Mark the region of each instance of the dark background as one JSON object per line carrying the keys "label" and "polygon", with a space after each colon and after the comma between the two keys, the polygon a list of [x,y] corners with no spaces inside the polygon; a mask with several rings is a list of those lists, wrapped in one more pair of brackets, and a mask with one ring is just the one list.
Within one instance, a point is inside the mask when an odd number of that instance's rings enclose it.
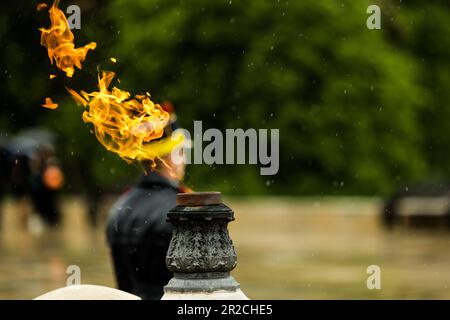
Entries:
{"label": "dark background", "polygon": [[[96,85],[97,68],[116,71],[121,81],[120,87],[135,93],[150,92],[156,102],[169,100],[174,104],[182,125],[191,130],[194,120],[202,120],[204,128],[280,128],[280,170],[276,176],[260,176],[258,166],[191,165],[188,170],[187,184],[197,190],[215,189],[230,194],[347,194],[386,195],[398,188],[425,180],[448,181],[450,176],[449,92],[450,84],[450,5],[448,1],[320,1],[314,0],[292,1],[196,1],[115,0],[111,1],[62,1],[60,8],[64,11],[71,3],[81,6],[81,30],[74,30],[76,46],[97,41],[97,50],[88,53],[82,72],[77,70],[73,78],[69,80],[49,62],[46,49],[39,44],[39,27],[50,25],[47,11],[36,12],[37,1],[9,1],[1,3],[0,20],[0,52],[1,70],[0,137],[9,137],[28,127],[38,126],[47,128],[57,133],[58,154],[66,174],[66,192],[77,192],[87,187],[98,192],[119,191],[143,171],[138,165],[128,165],[116,155],[109,153],[97,142],[90,126],[83,123],[81,118],[82,108],[75,105],[65,91],[64,86],[92,91]],[[381,30],[366,29],[367,6],[378,3],[382,12]],[[54,111],[40,107],[47,95],[61,105]],[[48,78],[51,72],[59,76],[51,82]],[[108,57],[117,57],[118,63],[112,64]]]}

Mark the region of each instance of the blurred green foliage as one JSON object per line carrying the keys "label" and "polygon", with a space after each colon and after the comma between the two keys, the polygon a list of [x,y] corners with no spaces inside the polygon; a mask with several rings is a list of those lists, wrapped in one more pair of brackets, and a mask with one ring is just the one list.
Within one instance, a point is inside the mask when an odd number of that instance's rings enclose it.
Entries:
{"label": "blurred green foliage", "polygon": [[[171,100],[183,126],[191,130],[194,120],[203,120],[203,128],[280,128],[280,172],[275,176],[260,176],[258,166],[241,165],[225,166],[192,165],[188,169],[187,184],[198,190],[215,189],[227,193],[252,194],[387,194],[400,186],[436,176],[450,179],[449,89],[450,85],[450,4],[446,1],[363,1],[357,0],[327,1],[220,1],[114,0],[109,1],[74,1],[82,8],[82,31],[75,31],[78,46],[90,41],[98,41],[98,48],[88,55],[86,67],[67,83],[61,76],[52,82],[48,81],[49,64],[45,49],[39,46],[38,26],[47,25],[46,14],[36,13],[30,4],[4,4],[8,9],[0,13],[1,39],[4,50],[0,54],[4,65],[0,122],[3,132],[16,132],[24,126],[44,125],[58,132],[60,147],[59,152],[74,190],[78,190],[83,181],[98,190],[118,190],[142,170],[137,166],[129,166],[117,157],[104,151],[81,119],[81,109],[65,98],[64,85],[90,90],[94,88],[97,66],[117,72],[121,82],[120,87],[136,93],[149,91],[157,102]],[[366,29],[368,4],[379,4],[383,13],[381,30]],[[39,105],[45,96],[56,96],[65,102],[56,111],[40,110]],[[116,57],[119,62],[114,66],[107,58]]]}

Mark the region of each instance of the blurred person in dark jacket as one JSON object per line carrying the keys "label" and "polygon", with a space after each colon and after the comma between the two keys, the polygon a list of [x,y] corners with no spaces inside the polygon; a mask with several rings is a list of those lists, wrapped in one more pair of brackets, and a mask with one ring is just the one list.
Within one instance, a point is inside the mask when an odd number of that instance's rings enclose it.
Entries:
{"label": "blurred person in dark jacket", "polygon": [[[111,251],[115,274],[119,289],[139,296],[145,299],[160,299],[163,294],[163,288],[174,275],[166,268],[165,259],[172,234],[172,225],[166,221],[166,216],[169,210],[176,206],[176,194],[191,191],[181,184],[184,174],[185,166],[184,161],[178,164],[173,162],[170,153],[161,155],[162,159],[158,161],[155,167],[142,174],[137,183],[118,200],[111,210],[107,226],[107,238]],[[171,113],[171,124],[167,126],[163,137],[155,141],[159,143],[168,144],[167,150],[172,150],[181,146],[170,147],[172,133],[178,128],[174,113]],[[150,168],[150,163],[144,163],[144,167]],[[167,103],[163,107],[170,112]]]}

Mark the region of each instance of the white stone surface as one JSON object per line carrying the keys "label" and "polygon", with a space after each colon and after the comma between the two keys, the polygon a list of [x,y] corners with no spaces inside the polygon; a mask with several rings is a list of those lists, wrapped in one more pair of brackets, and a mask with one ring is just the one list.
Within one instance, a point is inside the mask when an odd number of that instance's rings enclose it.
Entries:
{"label": "white stone surface", "polygon": [[199,293],[195,292],[187,293],[165,292],[161,300],[249,300],[249,298],[239,289],[233,292],[231,291],[217,291],[209,293]]}
{"label": "white stone surface", "polygon": [[123,291],[107,287],[94,285],[72,285],[66,287],[60,288],[49,292],[37,297],[33,300],[141,300],[141,298],[139,297]]}

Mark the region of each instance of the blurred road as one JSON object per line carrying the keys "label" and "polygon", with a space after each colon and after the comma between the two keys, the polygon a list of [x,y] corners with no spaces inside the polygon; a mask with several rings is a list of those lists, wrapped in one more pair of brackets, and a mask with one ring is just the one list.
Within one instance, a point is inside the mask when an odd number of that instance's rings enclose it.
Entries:
{"label": "blurred road", "polygon": [[[450,249],[450,231],[443,229],[416,229],[398,228],[392,231],[383,229],[378,220],[379,200],[370,198],[343,198],[311,199],[265,198],[226,199],[226,203],[232,207],[236,214],[236,220],[230,224],[230,232],[238,254],[238,267],[233,273],[245,293],[252,299],[271,299],[406,298],[450,298]],[[114,280],[104,235],[104,223],[96,229],[88,227],[86,206],[83,200],[77,197],[65,197],[63,203],[63,220],[61,228],[42,232],[35,226],[34,233],[21,231],[18,210],[25,210],[9,200],[3,204],[3,228],[0,232],[0,299],[29,299],[48,291],[65,285],[67,276],[65,272],[68,265],[78,265],[81,269],[81,283],[114,286]],[[381,267],[381,290],[369,290],[366,285],[367,267],[374,264]],[[111,198],[102,207],[102,218],[106,214]]]}

